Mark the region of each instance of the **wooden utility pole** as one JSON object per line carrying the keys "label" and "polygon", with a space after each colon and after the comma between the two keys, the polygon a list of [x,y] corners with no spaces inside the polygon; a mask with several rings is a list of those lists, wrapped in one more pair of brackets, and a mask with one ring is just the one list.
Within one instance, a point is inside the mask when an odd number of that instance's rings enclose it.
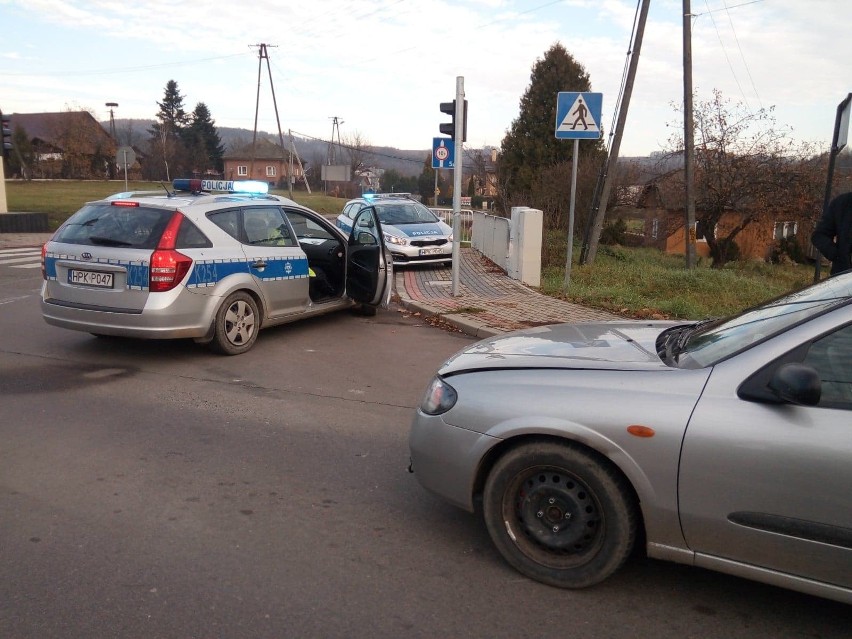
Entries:
{"label": "wooden utility pole", "polygon": [[684,234],[686,267],[692,270],[696,265],[696,220],[694,186],[694,128],[691,37],[691,0],[683,0],[683,45],[684,121],[685,220],[685,230]]}
{"label": "wooden utility pole", "polygon": [[648,13],[651,0],[642,0],[639,18],[624,88],[624,92],[619,110],[613,138],[603,177],[603,185],[600,191],[600,197],[597,203],[593,203],[590,221],[580,259],[580,264],[589,264],[594,261],[606,211],[612,182],[615,172],[622,137],[631,98]]}

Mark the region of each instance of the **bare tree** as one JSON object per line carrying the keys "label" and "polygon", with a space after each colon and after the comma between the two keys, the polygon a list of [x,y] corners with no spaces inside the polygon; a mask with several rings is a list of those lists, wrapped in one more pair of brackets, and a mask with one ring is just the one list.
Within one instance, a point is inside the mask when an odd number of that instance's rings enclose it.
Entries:
{"label": "bare tree", "polygon": [[[713,267],[719,268],[736,256],[735,239],[746,228],[764,216],[783,214],[812,217],[820,202],[820,187],[819,172],[812,160],[816,152],[812,145],[794,142],[789,136],[789,130],[777,127],[772,108],[750,112],[743,104],[729,102],[717,89],[711,100],[695,102],[695,180],[697,235],[706,239],[713,262]],[[682,128],[669,139],[669,152],[674,155],[683,153]],[[725,225],[720,224],[724,214],[729,222]]]}

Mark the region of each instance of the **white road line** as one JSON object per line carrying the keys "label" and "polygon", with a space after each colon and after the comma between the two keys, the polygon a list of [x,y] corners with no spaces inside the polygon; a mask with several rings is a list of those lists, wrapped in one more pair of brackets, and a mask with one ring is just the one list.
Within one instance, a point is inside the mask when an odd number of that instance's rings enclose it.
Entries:
{"label": "white road line", "polygon": [[0,265],[17,264],[24,262],[31,262],[35,259],[38,259],[40,263],[40,255],[28,255],[30,256],[17,257],[13,259],[0,259]]}
{"label": "white road line", "polygon": [[21,265],[13,265],[9,267],[11,268],[28,269],[40,268],[42,263],[38,262],[36,263],[27,264]]}
{"label": "white road line", "polygon": [[14,297],[12,298],[0,299],[0,305],[11,303],[22,300],[27,299],[32,296],[28,295],[27,295],[25,296]]}
{"label": "white road line", "polygon": [[0,249],[0,256],[10,255],[15,254],[40,254],[41,249],[37,247],[30,247],[28,248],[20,248]]}

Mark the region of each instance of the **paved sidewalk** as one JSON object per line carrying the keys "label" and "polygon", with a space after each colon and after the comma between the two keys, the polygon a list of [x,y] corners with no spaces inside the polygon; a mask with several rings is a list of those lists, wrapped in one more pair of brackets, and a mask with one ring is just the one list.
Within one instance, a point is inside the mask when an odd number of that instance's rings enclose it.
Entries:
{"label": "paved sidewalk", "polygon": [[[452,269],[442,266],[417,266],[398,268],[395,273],[395,291],[402,306],[428,317],[438,317],[444,322],[467,334],[480,338],[524,328],[571,321],[588,321],[620,319],[614,314],[589,308],[540,294],[535,290],[509,278],[502,270],[473,249],[462,247],[458,298],[452,295]],[[51,238],[52,233],[0,233],[0,249],[31,247],[39,247]]]}
{"label": "paved sidewalk", "polygon": [[473,249],[462,247],[459,280],[459,297],[452,297],[452,270],[446,267],[413,266],[396,269],[395,288],[403,307],[416,310],[427,316],[439,316],[444,321],[465,333],[478,337],[485,337],[524,328],[571,321],[614,320],[620,317],[604,311],[592,309],[544,295],[508,277],[505,272]]}

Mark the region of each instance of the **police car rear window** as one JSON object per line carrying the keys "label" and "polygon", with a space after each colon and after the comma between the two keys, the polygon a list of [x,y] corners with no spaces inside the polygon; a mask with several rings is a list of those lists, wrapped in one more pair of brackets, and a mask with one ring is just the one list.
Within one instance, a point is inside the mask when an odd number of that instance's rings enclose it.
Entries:
{"label": "police car rear window", "polygon": [[59,230],[53,240],[57,242],[82,245],[123,247],[145,249],[155,249],[174,211],[142,207],[120,207],[107,204],[91,204],[85,206],[72,216]]}

